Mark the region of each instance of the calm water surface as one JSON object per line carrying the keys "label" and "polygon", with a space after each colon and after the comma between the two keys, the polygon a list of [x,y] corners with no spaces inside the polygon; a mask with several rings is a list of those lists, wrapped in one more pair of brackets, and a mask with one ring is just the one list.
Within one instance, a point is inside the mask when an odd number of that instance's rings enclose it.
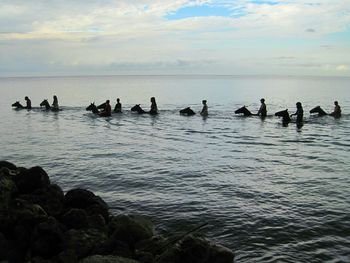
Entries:
{"label": "calm water surface", "polygon": [[[52,181],[60,184],[66,190],[76,187],[88,188],[103,197],[117,211],[145,214],[153,219],[161,232],[176,233],[191,229],[204,222],[210,223],[202,232],[236,252],[236,262],[350,262],[350,78],[309,78],[180,76],[117,76],[113,77],[10,78],[0,78],[0,158],[28,167],[39,165],[49,172]],[[270,116],[263,121],[256,117],[243,118],[234,115],[234,110],[245,104],[251,111],[258,111],[260,97],[266,98],[269,114],[288,108],[292,114],[295,110],[295,102],[302,101],[305,112],[305,125],[298,130],[294,122],[284,128],[278,118]],[[92,101],[99,103],[111,98],[114,107],[116,97],[121,97],[125,113],[106,118],[99,118],[85,111],[85,107]],[[57,95],[64,110],[58,113],[46,112],[39,109],[17,111],[9,106],[18,99],[24,103],[24,96],[30,96],[33,106],[38,106],[42,99],[47,98],[51,101],[53,93]],[[344,113],[342,118],[337,120],[327,116],[321,118],[310,116],[308,110],[319,104],[328,112],[333,110],[333,100],[338,100]],[[156,97],[160,111],[159,116],[137,115],[130,113],[129,108],[137,103],[146,109],[150,106],[149,99],[152,95]],[[177,110],[190,105],[196,112],[200,111],[202,99],[208,99],[209,117],[204,119],[198,115],[190,117],[180,116]]]}

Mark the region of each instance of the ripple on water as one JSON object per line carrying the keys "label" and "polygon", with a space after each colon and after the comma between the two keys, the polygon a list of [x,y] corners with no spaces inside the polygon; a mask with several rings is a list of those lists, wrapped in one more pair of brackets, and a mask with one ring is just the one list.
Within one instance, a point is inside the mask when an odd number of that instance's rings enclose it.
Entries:
{"label": "ripple on water", "polygon": [[[202,231],[212,238],[236,251],[236,262],[350,262],[350,218],[349,139],[350,114],[338,121],[331,118],[310,118],[300,132],[296,132],[295,123],[283,128],[278,118],[270,117],[262,121],[258,118],[245,118],[233,116],[233,110],[238,104],[218,104],[210,118],[204,119],[198,115],[187,117],[178,115],[178,105],[168,104],[158,117],[130,113],[128,104],[123,114],[106,119],[86,112],[84,107],[66,107],[58,114],[36,110],[31,112],[9,111],[5,109],[2,120],[6,125],[1,126],[1,158],[10,160],[24,166],[41,165],[48,171],[53,182],[61,184],[65,190],[75,187],[87,188],[102,196],[118,212],[131,212],[149,215],[163,232],[179,233],[208,221],[208,226]],[[277,99],[271,105],[272,110],[282,107],[282,102]],[[19,122],[24,129],[18,129]],[[201,108],[199,104],[192,107]]]}

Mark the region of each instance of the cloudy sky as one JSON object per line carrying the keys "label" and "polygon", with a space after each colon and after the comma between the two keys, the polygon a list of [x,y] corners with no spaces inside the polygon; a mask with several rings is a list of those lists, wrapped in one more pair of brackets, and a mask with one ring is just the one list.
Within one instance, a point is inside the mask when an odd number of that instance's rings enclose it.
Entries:
{"label": "cloudy sky", "polygon": [[218,74],[251,75],[261,74],[276,75],[293,75],[350,76],[350,0],[177,0],[0,0],[0,76],[57,75],[142,74]]}

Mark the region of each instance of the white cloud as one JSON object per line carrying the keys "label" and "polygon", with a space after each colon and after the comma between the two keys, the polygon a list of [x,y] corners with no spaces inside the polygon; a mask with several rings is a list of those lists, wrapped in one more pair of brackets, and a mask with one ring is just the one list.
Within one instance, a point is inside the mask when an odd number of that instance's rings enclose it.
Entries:
{"label": "white cloud", "polygon": [[[328,41],[328,34],[350,30],[350,2],[341,0],[323,1],[301,0],[273,1],[277,4],[257,4],[247,0],[228,1],[202,0],[123,0],[117,1],[79,0],[75,1],[59,0],[44,1],[38,0],[3,0],[0,12],[0,67],[9,71],[18,68],[25,70],[32,68],[42,69],[87,68],[117,70],[127,69],[176,68],[188,68],[200,70],[211,67],[211,71],[227,68],[227,70],[244,68],[259,71],[258,63],[278,67],[276,60],[271,58],[295,58],[292,62],[296,65],[339,65],[337,68],[333,66],[333,71],[346,72],[341,67],[349,56],[349,47]],[[201,4],[220,5],[230,9],[236,15],[231,17],[210,16],[206,17],[193,17],[177,20],[167,20],[166,16],[182,8]],[[314,45],[308,46],[303,45],[291,47],[287,41],[314,41]],[[326,53],[321,46],[333,46]],[[316,71],[323,67],[310,67]],[[27,67],[19,64],[28,63]]]}
{"label": "white cloud", "polygon": [[336,68],[337,71],[350,71],[350,66],[349,65],[341,64],[343,65],[338,65]]}

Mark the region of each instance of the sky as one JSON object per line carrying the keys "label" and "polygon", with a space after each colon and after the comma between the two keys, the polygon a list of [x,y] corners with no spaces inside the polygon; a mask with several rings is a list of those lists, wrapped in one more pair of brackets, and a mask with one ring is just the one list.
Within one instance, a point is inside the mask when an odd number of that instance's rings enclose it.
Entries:
{"label": "sky", "polygon": [[238,75],[301,75],[324,76],[350,76],[350,0],[151,0],[0,0],[0,76],[45,76],[68,75],[111,75],[140,74],[144,75],[195,74]]}

